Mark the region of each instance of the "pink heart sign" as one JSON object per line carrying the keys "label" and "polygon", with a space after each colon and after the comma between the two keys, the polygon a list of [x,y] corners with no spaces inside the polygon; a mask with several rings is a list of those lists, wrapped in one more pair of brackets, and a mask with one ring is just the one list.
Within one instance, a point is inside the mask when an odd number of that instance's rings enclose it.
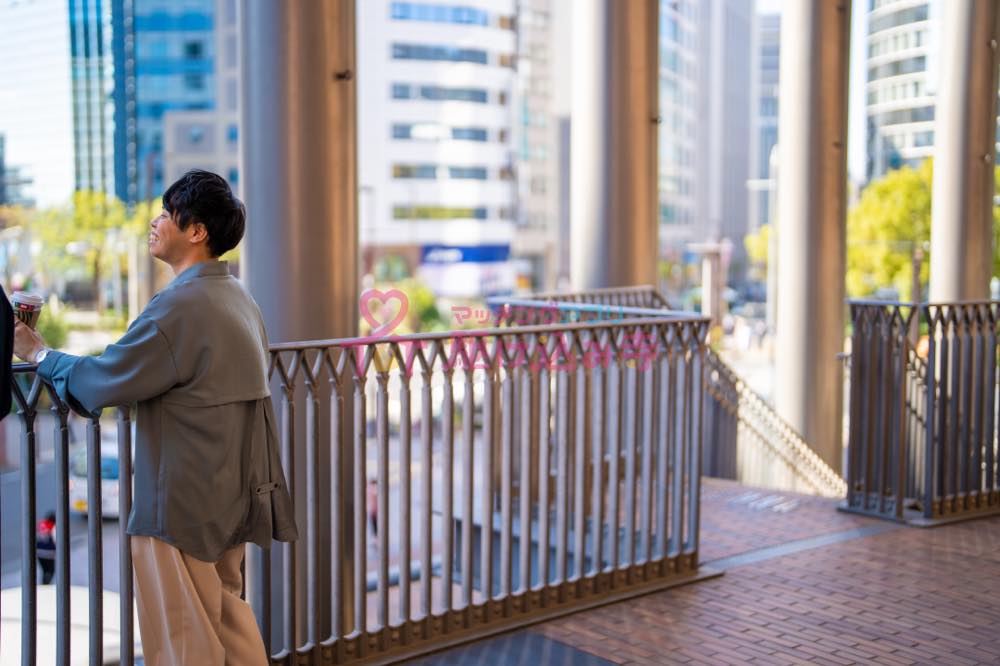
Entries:
{"label": "pink heart sign", "polygon": [[[361,295],[359,305],[361,313],[366,322],[373,328],[369,337],[381,337],[390,333],[402,322],[408,311],[408,299],[404,292],[394,288],[383,292],[376,289],[368,289]],[[399,300],[399,308],[394,318],[386,322],[382,322],[376,314],[385,317],[385,307],[393,300]],[[376,308],[374,313],[371,303],[373,299],[382,303],[382,307]]]}

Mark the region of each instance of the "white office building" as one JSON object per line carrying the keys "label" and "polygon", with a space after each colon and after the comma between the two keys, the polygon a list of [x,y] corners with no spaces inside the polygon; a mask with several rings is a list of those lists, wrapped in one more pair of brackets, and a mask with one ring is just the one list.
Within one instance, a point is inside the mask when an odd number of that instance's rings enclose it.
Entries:
{"label": "white office building", "polygon": [[932,2],[925,0],[870,0],[868,7],[866,101],[868,154],[867,179],[878,177],[891,169],[906,165],[914,166],[933,154],[935,107],[934,96],[937,18],[940,14]]}
{"label": "white office building", "polygon": [[401,255],[439,296],[473,296],[510,291],[516,284],[510,256],[514,222],[516,177],[512,141],[516,45],[514,0],[466,0],[461,4],[374,0],[357,3],[358,94],[359,227],[363,269],[368,271],[381,256]]}

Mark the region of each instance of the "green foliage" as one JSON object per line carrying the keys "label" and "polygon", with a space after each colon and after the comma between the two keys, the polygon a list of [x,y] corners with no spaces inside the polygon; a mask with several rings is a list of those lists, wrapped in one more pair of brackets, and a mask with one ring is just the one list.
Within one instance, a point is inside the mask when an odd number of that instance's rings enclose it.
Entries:
{"label": "green foliage", "polygon": [[36,325],[36,329],[50,348],[60,349],[64,348],[68,340],[69,328],[64,315],[52,308],[43,308]]}
{"label": "green foliage", "polygon": [[744,244],[749,261],[753,267],[764,275],[767,273],[770,237],[770,225],[765,224],[760,227],[756,233],[748,234],[744,239]]}
{"label": "green foliage", "polygon": [[[907,166],[891,171],[868,185],[856,205],[849,211],[847,227],[847,292],[852,298],[870,295],[882,288],[894,287],[902,300],[911,299],[914,249],[926,247],[930,239],[931,217],[932,161],[928,159],[916,169]],[[929,277],[929,261],[925,258],[921,270],[921,282],[925,284]]]}
{"label": "green foliage", "polygon": [[[101,296],[104,291],[100,287],[102,277],[122,267],[123,243],[145,236],[154,213],[159,210],[159,203],[152,201],[138,204],[130,215],[123,203],[112,195],[93,191],[77,191],[69,204],[41,209],[16,207],[0,208],[0,224],[6,227],[20,226],[31,239],[41,242],[41,250],[32,269],[35,273],[48,276],[89,276],[94,283],[96,292]],[[99,309],[103,309],[103,303],[99,303]]]}

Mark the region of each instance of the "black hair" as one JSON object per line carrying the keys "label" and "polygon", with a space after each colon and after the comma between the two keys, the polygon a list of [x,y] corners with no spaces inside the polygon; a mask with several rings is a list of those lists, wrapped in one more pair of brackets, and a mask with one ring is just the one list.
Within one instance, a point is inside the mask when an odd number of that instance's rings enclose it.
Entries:
{"label": "black hair", "polygon": [[206,227],[208,238],[207,244],[212,256],[217,257],[234,248],[242,239],[245,229],[245,208],[242,202],[235,196],[226,180],[217,174],[194,168],[186,173],[166,190],[162,198],[162,206],[172,217],[179,228],[184,231],[193,223],[201,223]]}

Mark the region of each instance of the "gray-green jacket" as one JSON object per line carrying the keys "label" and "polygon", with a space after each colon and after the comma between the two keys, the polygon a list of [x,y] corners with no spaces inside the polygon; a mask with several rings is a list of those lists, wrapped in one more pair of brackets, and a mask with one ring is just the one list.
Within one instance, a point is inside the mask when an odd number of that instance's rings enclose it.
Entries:
{"label": "gray-green jacket", "polygon": [[38,374],[52,382],[59,395],[81,414],[95,414],[105,407],[137,403],[134,500],[127,533],[156,537],[203,561],[217,561],[225,550],[248,541],[268,548],[272,539],[288,542],[297,538],[293,511],[280,461],[274,416],[269,392],[267,338],[259,309],[241,283],[230,275],[226,262],[211,261],[188,268],[153,299],[120,340],[98,357],[76,356],[51,351],[39,366]]}

